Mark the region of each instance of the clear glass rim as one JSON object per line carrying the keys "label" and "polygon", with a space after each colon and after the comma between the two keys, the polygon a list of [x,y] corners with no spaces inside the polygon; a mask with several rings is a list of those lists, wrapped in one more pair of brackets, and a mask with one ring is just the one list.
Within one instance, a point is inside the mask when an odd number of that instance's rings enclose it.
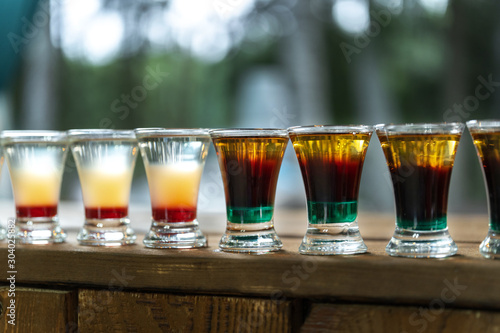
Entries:
{"label": "clear glass rim", "polygon": [[286,130],[291,134],[303,134],[326,133],[364,133],[371,134],[374,130],[373,126],[365,125],[309,125],[305,126],[296,126],[290,127]]}
{"label": "clear glass rim", "polygon": [[469,131],[474,132],[499,132],[500,130],[500,120],[491,119],[487,119],[485,120],[471,120],[466,122],[467,128],[468,126]]}
{"label": "clear glass rim", "polygon": [[461,134],[465,126],[465,123],[455,122],[447,123],[443,122],[441,123],[416,123],[394,124],[378,124],[374,126],[377,133],[382,133],[395,135],[400,134]]}
{"label": "clear glass rim", "polygon": [[222,128],[217,129],[213,129],[209,130],[209,133],[212,138],[229,137],[278,137],[289,138],[287,129],[271,128],[228,128],[226,129]]}
{"label": "clear glass rim", "polygon": [[203,128],[169,128],[154,127],[150,128],[138,128],[134,129],[135,134],[138,139],[157,137],[178,137],[176,136],[185,137],[203,137],[210,138],[209,129]]}
{"label": "clear glass rim", "polygon": [[18,143],[23,142],[65,142],[68,140],[67,131],[45,130],[5,130],[1,132],[0,137],[2,143],[9,143],[14,142]]}
{"label": "clear glass rim", "polygon": [[136,137],[133,130],[126,130],[104,129],[73,129],[68,131],[67,130],[69,141],[92,140],[130,140],[135,141]]}

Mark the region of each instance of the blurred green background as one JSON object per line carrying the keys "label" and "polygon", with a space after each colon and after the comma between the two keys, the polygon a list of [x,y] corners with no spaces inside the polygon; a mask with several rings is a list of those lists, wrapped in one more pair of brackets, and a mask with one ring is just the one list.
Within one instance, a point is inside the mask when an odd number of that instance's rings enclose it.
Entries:
{"label": "blurred green background", "polygon": [[[41,129],[171,127],[284,127],[315,124],[359,124],[459,121],[500,117],[500,87],[500,3],[495,1],[431,0],[195,0],[148,1],[128,0],[75,0],[11,1],[0,4],[0,125],[1,129]],[[450,210],[456,212],[487,212],[482,176],[469,134],[465,132],[459,149],[450,192]],[[362,181],[360,210],[394,210],[390,181],[378,140],[374,137],[369,148]],[[293,153],[289,147],[278,185],[277,204],[291,207],[305,207],[305,197],[300,173]],[[200,194],[200,210],[223,210],[223,194],[213,149],[208,160]],[[69,157],[63,188],[63,199],[79,200],[79,187],[73,162]],[[131,201],[147,202],[147,186],[142,165],[139,161]],[[10,198],[7,172],[3,171],[1,197]]]}

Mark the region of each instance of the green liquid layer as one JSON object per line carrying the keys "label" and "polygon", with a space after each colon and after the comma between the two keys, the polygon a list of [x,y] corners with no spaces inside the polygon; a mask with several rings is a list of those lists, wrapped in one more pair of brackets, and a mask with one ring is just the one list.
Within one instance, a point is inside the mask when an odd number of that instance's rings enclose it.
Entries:
{"label": "green liquid layer", "polygon": [[259,223],[270,222],[273,217],[274,210],[273,206],[263,206],[259,207],[251,208],[227,207],[227,218],[229,222],[234,223]]}
{"label": "green liquid layer", "polygon": [[496,219],[490,219],[489,228],[492,230],[496,232],[500,232],[500,221]]}
{"label": "green liquid layer", "polygon": [[308,215],[308,219],[310,224],[318,224],[339,223],[354,222],[357,217],[357,201],[335,202],[320,202],[308,201],[307,204]]}
{"label": "green liquid layer", "polygon": [[418,221],[405,220],[398,218],[397,221],[397,225],[399,228],[411,230],[429,231],[433,231],[442,230],[447,228],[447,219],[446,214],[445,216],[431,220],[427,221]]}

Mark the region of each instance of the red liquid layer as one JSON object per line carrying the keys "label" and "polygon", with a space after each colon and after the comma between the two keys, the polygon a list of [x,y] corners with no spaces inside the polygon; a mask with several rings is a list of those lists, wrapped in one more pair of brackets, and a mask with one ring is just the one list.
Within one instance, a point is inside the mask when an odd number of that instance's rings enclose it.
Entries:
{"label": "red liquid layer", "polygon": [[155,221],[178,222],[190,222],[196,219],[196,207],[187,207],[169,208],[159,207],[157,208],[153,208],[152,211],[153,218]]}
{"label": "red liquid layer", "polygon": [[85,215],[87,219],[115,219],[124,218],[128,216],[128,207],[119,207],[89,208],[85,207]]}
{"label": "red liquid layer", "polygon": [[53,217],[57,215],[57,209],[58,209],[57,205],[52,205],[50,206],[16,206],[16,216],[19,218],[26,218],[47,217]]}

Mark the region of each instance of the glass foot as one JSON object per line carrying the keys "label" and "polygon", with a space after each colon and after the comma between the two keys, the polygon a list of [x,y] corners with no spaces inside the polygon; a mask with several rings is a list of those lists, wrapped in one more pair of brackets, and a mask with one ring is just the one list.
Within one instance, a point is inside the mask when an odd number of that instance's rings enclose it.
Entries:
{"label": "glass foot", "polygon": [[151,227],[151,228],[144,238],[143,243],[147,248],[175,248],[179,249],[186,248],[192,248],[207,247],[207,240],[199,228],[197,221],[189,222],[180,222],[170,223],[153,221]]}
{"label": "glass foot", "polygon": [[31,218],[27,219],[23,218],[16,218],[15,223],[15,235],[16,243],[23,244],[34,244],[41,245],[64,242],[67,236],[60,226],[57,218]]}
{"label": "glass foot", "polygon": [[227,230],[220,241],[219,248],[223,251],[229,252],[261,254],[274,251],[279,251],[282,247],[282,243],[275,231],[273,227],[266,230]]}
{"label": "glass foot", "polygon": [[441,258],[455,255],[458,249],[450,235],[447,228],[439,231],[419,231],[396,228],[394,235],[386,247],[386,251],[389,255],[413,258]]}
{"label": "glass foot", "polygon": [[481,254],[486,258],[495,259],[500,259],[500,234],[494,231],[490,230],[487,236],[480,245],[479,249]]}
{"label": "glass foot", "polygon": [[117,246],[130,244],[134,244],[136,239],[136,234],[129,226],[129,220],[125,218],[121,219],[107,219],[103,220],[87,219],[84,226],[80,231],[76,238],[81,245],[96,246]]}
{"label": "glass foot", "polygon": [[356,222],[321,224],[309,224],[307,232],[299,248],[299,253],[309,255],[333,255],[358,254],[367,252],[367,247],[364,243],[359,231],[357,220]]}

